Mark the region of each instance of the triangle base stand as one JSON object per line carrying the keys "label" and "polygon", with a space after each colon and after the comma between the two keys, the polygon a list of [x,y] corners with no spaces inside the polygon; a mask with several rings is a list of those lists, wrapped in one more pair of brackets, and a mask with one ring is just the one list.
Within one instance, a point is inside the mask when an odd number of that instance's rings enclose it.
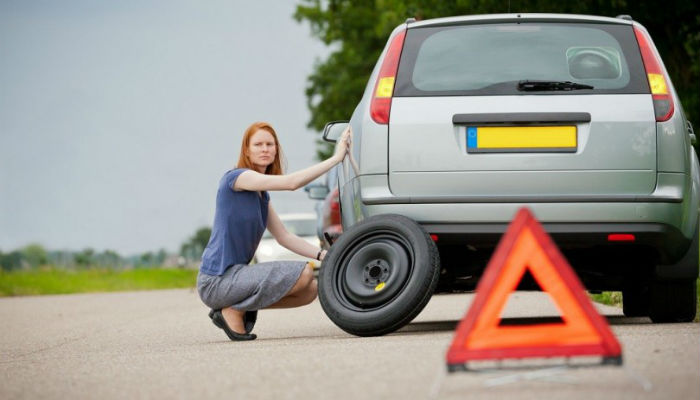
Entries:
{"label": "triangle base stand", "polygon": [[[447,364],[447,373],[460,372],[483,372],[507,370],[528,370],[539,369],[543,367],[543,365],[534,365],[530,364],[524,365],[503,365],[501,362],[498,366],[485,368],[473,368],[469,366],[469,362],[463,363]],[[579,368],[583,368],[603,366],[623,366],[623,359],[621,355],[618,356],[602,357],[599,362],[570,364],[572,363],[550,364],[546,365],[546,367],[558,367]]]}

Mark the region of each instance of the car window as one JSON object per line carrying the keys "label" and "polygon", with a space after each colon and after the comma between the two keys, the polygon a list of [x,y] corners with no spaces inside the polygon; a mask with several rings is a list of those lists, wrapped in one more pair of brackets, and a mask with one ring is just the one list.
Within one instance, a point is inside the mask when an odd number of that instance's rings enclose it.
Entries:
{"label": "car window", "polygon": [[[518,82],[524,80],[571,81],[593,86],[588,92],[642,93],[649,92],[632,28],[626,25],[537,23],[507,24],[487,24],[409,29],[397,79],[396,96],[445,95],[455,94],[478,95],[523,94],[518,88]],[[563,93],[582,94],[581,90]]]}

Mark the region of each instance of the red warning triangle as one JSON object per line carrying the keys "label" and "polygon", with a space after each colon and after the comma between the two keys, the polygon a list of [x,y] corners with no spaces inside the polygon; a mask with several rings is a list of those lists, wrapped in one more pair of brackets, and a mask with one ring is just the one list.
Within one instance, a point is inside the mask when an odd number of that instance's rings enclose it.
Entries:
{"label": "red warning triangle", "polygon": [[[448,366],[464,365],[467,361],[536,357],[582,356],[587,355],[603,356],[604,360],[614,360],[619,363],[621,359],[621,347],[604,318],[597,313],[578,278],[553,241],[527,208],[521,208],[499,243],[477,287],[475,298],[469,310],[456,329],[455,336],[446,356]],[[530,272],[543,291],[547,293],[560,312],[562,322],[514,326],[499,326],[501,313],[511,293],[515,291],[526,271]]]}

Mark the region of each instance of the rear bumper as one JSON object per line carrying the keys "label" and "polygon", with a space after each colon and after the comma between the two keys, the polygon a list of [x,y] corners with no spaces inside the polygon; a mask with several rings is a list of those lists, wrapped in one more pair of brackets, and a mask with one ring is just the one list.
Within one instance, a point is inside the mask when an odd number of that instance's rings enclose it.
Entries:
{"label": "rear bumper", "polygon": [[362,202],[367,205],[394,204],[459,204],[482,203],[628,203],[633,202],[656,203],[682,203],[687,189],[687,175],[682,173],[657,173],[657,184],[653,192],[649,194],[589,195],[556,195],[552,194],[544,195],[540,194],[534,195],[475,195],[466,193],[456,196],[452,195],[442,196],[397,196],[391,192],[387,175],[365,175],[359,177]]}
{"label": "rear bumper", "polygon": [[[391,192],[386,175],[364,175],[347,183],[341,193],[343,208],[343,226],[350,226],[362,219],[375,215],[392,213],[407,216],[425,227],[427,231],[439,235],[439,243],[482,246],[486,247],[495,246],[520,207],[528,207],[562,249],[607,249],[621,249],[620,253],[639,255],[638,248],[646,254],[653,254],[656,265],[667,265],[669,272],[687,254],[698,226],[698,196],[687,175],[678,173],[658,173],[657,188],[652,193],[642,196],[554,196],[506,197],[465,195],[456,197],[397,197]],[[608,242],[608,234],[623,233],[635,235],[635,242]],[[697,262],[693,272],[697,277]]]}
{"label": "rear bumper", "polygon": [[[607,246],[647,247],[655,250],[658,255],[658,262],[662,264],[669,264],[677,262],[687,253],[691,243],[691,239],[687,238],[676,228],[670,225],[655,223],[542,223],[543,227],[550,235],[559,247],[563,249],[588,248]],[[422,225],[430,234],[437,235],[437,243],[441,245],[469,244],[474,246],[495,247],[508,226],[508,223],[465,223],[461,224],[423,223]],[[608,234],[634,234],[634,241],[609,241]]]}
{"label": "rear bumper", "polygon": [[[341,192],[343,206],[349,204],[361,206],[343,207],[343,226],[349,226],[365,217],[379,214],[392,213],[404,215],[424,225],[444,226],[449,230],[465,229],[464,233],[475,232],[483,228],[485,234],[500,229],[501,234],[520,207],[529,207],[540,222],[559,230],[564,235],[567,231],[580,236],[585,232],[613,233],[629,229],[631,233],[639,232],[641,236],[662,237],[667,234],[670,240],[688,241],[695,233],[698,217],[698,196],[687,175],[679,173],[658,173],[655,191],[646,195],[549,195],[527,196],[489,196],[466,193],[460,196],[395,196],[391,191],[387,175],[370,175],[360,176],[347,184]],[[687,243],[677,245],[669,244],[668,248],[687,247]]]}

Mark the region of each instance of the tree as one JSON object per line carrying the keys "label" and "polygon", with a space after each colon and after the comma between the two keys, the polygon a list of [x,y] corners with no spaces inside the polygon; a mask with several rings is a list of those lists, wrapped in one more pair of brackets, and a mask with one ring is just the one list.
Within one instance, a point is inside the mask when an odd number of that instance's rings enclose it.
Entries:
{"label": "tree", "polygon": [[48,262],[48,258],[46,250],[40,245],[35,243],[25,246],[21,251],[22,259],[28,263],[30,267],[35,268]]}
{"label": "tree", "polygon": [[211,234],[211,228],[207,227],[202,227],[197,230],[194,235],[181,245],[180,252],[181,256],[188,260],[196,260],[200,258],[204,249],[207,245]]}
{"label": "tree", "polygon": [[70,267],[74,266],[75,262],[75,253],[67,250],[53,250],[48,252],[48,263],[54,266],[61,267]]}
{"label": "tree", "polygon": [[149,251],[144,253],[140,255],[139,260],[139,265],[144,266],[150,266],[154,264],[154,260],[155,258],[153,253]]}
{"label": "tree", "polygon": [[168,255],[166,250],[162,247],[155,255],[154,260],[155,264],[159,266],[162,266],[165,262],[166,259]]}
{"label": "tree", "polygon": [[197,230],[195,234],[191,240],[192,244],[198,249],[204,250],[208,243],[211,235],[211,228],[204,227]]}
{"label": "tree", "polygon": [[18,251],[13,251],[9,253],[0,253],[0,266],[2,270],[9,271],[21,268],[22,264],[22,254]]}
{"label": "tree", "polygon": [[[313,35],[334,49],[325,61],[317,61],[306,88],[307,105],[311,112],[311,118],[307,125],[319,132],[328,121],[349,119],[363,92],[370,74],[392,30],[411,16],[419,20],[446,16],[511,12],[545,12],[587,14],[609,16],[629,14],[648,29],[662,57],[681,99],[687,116],[695,126],[700,127],[700,95],[697,82],[700,77],[698,58],[700,54],[700,6],[695,2],[676,0],[660,3],[647,0],[636,1],[620,0],[585,0],[577,2],[563,2],[552,0],[524,0],[520,1],[470,0],[441,1],[436,0],[303,0],[303,4],[297,7],[294,17],[299,22],[308,21]],[[317,157],[323,160],[333,151],[328,143],[318,141]]]}
{"label": "tree", "polygon": [[113,268],[121,266],[122,262],[122,257],[115,251],[107,249],[100,254],[96,257],[99,261],[102,266],[114,267]]}
{"label": "tree", "polygon": [[86,267],[91,265],[95,263],[94,257],[95,253],[93,249],[87,248],[75,254],[75,261],[78,266],[82,266]]}

